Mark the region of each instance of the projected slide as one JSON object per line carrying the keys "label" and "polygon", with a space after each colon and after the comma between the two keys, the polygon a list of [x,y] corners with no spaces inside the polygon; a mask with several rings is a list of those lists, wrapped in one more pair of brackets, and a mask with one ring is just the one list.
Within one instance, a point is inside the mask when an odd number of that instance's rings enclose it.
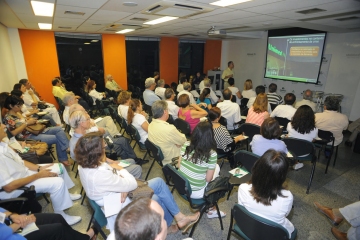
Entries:
{"label": "projected slide", "polygon": [[292,81],[312,83],[316,83],[319,73],[323,48],[325,37],[325,33],[320,34],[302,35],[292,36],[268,37],[267,55],[267,59],[265,77]]}

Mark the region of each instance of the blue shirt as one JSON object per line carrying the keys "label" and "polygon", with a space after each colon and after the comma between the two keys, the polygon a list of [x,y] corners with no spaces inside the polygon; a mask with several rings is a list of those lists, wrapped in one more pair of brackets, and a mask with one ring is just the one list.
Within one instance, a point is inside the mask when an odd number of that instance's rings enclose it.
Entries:
{"label": "blue shirt", "polygon": [[[13,233],[12,228],[3,223],[0,223],[0,240],[25,240],[27,239],[20,235],[19,234]],[[6,210],[0,207],[0,212],[6,212]]]}
{"label": "blue shirt", "polygon": [[[211,104],[211,99],[207,98],[205,98],[203,102],[207,104],[207,105]],[[206,108],[202,106],[200,107],[208,112],[209,110],[206,106]],[[198,98],[196,101],[197,104],[201,103],[200,99]]]}
{"label": "blue shirt", "polygon": [[254,135],[254,136],[251,143],[250,142],[251,148],[253,153],[259,156],[262,156],[267,150],[272,149],[276,150],[277,151],[284,152],[286,155],[288,152],[287,148],[285,144],[282,140],[274,139],[267,139],[262,136],[257,134],[258,135]]}
{"label": "blue shirt", "polygon": [[145,104],[150,105],[148,106],[152,106],[152,104],[156,101],[160,100],[160,98],[151,90],[147,89],[143,92],[143,96]]}

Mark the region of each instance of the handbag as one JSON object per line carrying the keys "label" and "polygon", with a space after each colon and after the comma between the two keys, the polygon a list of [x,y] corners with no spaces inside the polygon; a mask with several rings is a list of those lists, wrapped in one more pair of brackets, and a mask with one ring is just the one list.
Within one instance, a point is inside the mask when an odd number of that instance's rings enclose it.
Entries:
{"label": "handbag", "polygon": [[35,141],[37,142],[33,142],[29,141],[31,142],[26,142],[26,144],[30,144],[31,145],[30,147],[30,151],[35,151],[38,156],[42,156],[43,155],[47,152],[48,148],[48,144],[45,142]]}
{"label": "handbag", "polygon": [[40,109],[45,109],[49,107],[47,105],[42,103],[38,103],[37,107]]}
{"label": "handbag", "polygon": [[35,151],[33,151],[29,150],[28,152],[24,153],[22,153],[18,152],[19,156],[24,160],[25,160],[34,164],[39,164],[39,158]]}
{"label": "handbag", "polygon": [[30,125],[26,127],[26,130],[31,133],[37,136],[38,135],[43,132],[46,127],[44,124],[36,123],[37,124]]}
{"label": "handbag", "polygon": [[128,197],[132,200],[143,197],[150,198],[152,197],[154,193],[153,189],[148,186],[148,182],[147,181],[139,180],[141,179],[136,179],[138,187],[137,188],[133,190],[128,193]]}
{"label": "handbag", "polygon": [[[230,177],[223,177],[219,176],[210,182],[208,184],[205,188],[204,194],[204,198],[210,203],[214,203],[218,201],[220,199],[225,196],[226,192],[230,189],[229,185],[230,187],[229,181]],[[222,191],[218,191],[209,195],[206,193],[208,193],[212,190],[216,189],[218,188],[224,188],[224,190]]]}

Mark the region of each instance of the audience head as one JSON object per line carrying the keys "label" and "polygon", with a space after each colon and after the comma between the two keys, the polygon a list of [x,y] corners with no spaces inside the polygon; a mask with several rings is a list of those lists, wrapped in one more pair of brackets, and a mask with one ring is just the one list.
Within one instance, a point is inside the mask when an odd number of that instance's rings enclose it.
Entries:
{"label": "audience head", "polygon": [[259,113],[266,111],[267,111],[268,107],[268,102],[267,95],[265,93],[262,93],[258,94],[253,104],[253,108],[254,112]]}
{"label": "audience head", "polygon": [[212,120],[212,122],[221,117],[221,109],[217,107],[213,107],[209,110],[208,115],[211,122]]}
{"label": "audience head", "polygon": [[231,86],[233,86],[235,82],[234,77],[233,79],[232,77],[228,79],[228,84]]}
{"label": "audience head", "polygon": [[54,78],[52,81],[52,85],[55,86],[56,86],[60,83],[62,82],[57,78]]}
{"label": "audience head", "polygon": [[154,78],[147,78],[145,81],[145,88],[147,89],[154,90],[156,85],[155,80]]}
{"label": "audience head", "polygon": [[23,98],[23,94],[22,91],[18,90],[12,90],[10,94],[13,95],[17,96],[18,97]]}
{"label": "audience head", "polygon": [[8,92],[1,92],[0,95],[0,107],[3,108],[4,108],[6,98],[11,94]]}
{"label": "audience head", "polygon": [[231,69],[235,68],[234,67],[234,65],[233,61],[229,61],[228,63],[228,67]]}
{"label": "audience head", "polygon": [[191,90],[191,84],[187,82],[184,82],[183,85],[184,90],[189,91]]}
{"label": "audience head", "polygon": [[105,143],[103,139],[103,135],[99,132],[92,132],[84,135],[77,141],[74,151],[76,160],[79,165],[83,168],[96,168],[101,165],[101,163],[106,159],[105,154]]}
{"label": "audience head", "polygon": [[284,101],[286,105],[292,105],[294,104],[296,100],[296,96],[292,93],[287,93],[284,97]]}
{"label": "audience head", "polygon": [[295,130],[301,134],[310,133],[315,127],[315,115],[311,107],[307,105],[301,105],[296,111],[293,117],[291,122],[292,126]]}
{"label": "audience head", "polygon": [[190,99],[188,95],[187,94],[184,94],[180,95],[177,102],[179,107],[183,108],[187,108],[185,107],[189,106],[190,102]]}
{"label": "audience head", "polygon": [[130,102],[128,110],[127,120],[128,124],[131,124],[134,116],[135,116],[136,111],[138,110],[142,111],[142,105],[140,100],[138,99],[132,99]]}
{"label": "audience head", "polygon": [[166,100],[170,100],[172,101],[174,99],[175,95],[174,90],[171,88],[167,88],[165,91],[165,98]]}
{"label": "audience head", "polygon": [[107,82],[108,81],[112,81],[113,80],[113,76],[110,74],[109,73],[106,77]]}
{"label": "audience head", "polygon": [[210,89],[208,88],[204,88],[202,92],[199,97],[199,100],[202,102],[204,102],[205,98],[209,96],[210,94]]}
{"label": "audience head", "polygon": [[204,82],[204,87],[209,87],[207,88],[211,87],[211,83],[210,79],[207,78],[203,80]]}
{"label": "audience head", "polygon": [[13,90],[19,90],[23,92],[23,94],[26,90],[26,87],[22,84],[18,83],[14,85]]}
{"label": "audience head", "polygon": [[76,110],[72,112],[71,113],[68,120],[70,126],[74,129],[81,129],[86,130],[90,128],[90,116],[85,112],[81,110]]}
{"label": "audience head", "polygon": [[273,93],[277,91],[277,85],[275,83],[271,83],[269,86],[269,93]]}
{"label": "audience head", "polygon": [[196,73],[196,77],[199,78],[201,77],[201,73],[199,71]]}
{"label": "audience head", "polygon": [[89,76],[84,76],[83,79],[84,82],[86,83],[91,80]]}
{"label": "audience head", "polygon": [[159,79],[157,83],[157,86],[160,87],[164,87],[165,83],[165,80],[163,79]]}
{"label": "audience head", "polygon": [[8,95],[5,100],[4,105],[4,107],[10,110],[11,110],[16,107],[18,109],[16,109],[17,111],[15,112],[19,112],[20,111],[22,106],[24,103],[23,99],[15,95]]}
{"label": "audience head", "polygon": [[127,103],[130,103],[128,102],[132,99],[131,98],[132,93],[128,91],[121,91],[118,96],[117,100],[118,104],[123,105]]}
{"label": "audience head", "polygon": [[157,100],[159,101],[155,101],[151,107],[152,113],[154,118],[156,119],[160,119],[165,121],[167,120],[169,115],[168,110],[168,105],[166,101],[164,100]]}
{"label": "audience head", "polygon": [[89,80],[87,83],[86,88],[88,92],[89,92],[94,89],[96,88],[96,82],[93,80]]}
{"label": "audience head", "polygon": [[308,100],[310,100],[311,102],[313,95],[313,94],[311,90],[307,89],[307,90],[303,92],[303,99]]}
{"label": "audience head", "polygon": [[278,121],[271,117],[269,117],[264,120],[260,128],[260,132],[263,137],[270,140],[279,138],[281,135],[282,131],[279,125]]}
{"label": "audience head", "polygon": [[31,87],[31,85],[29,81],[27,80],[29,79],[23,79],[19,80],[19,83],[25,86],[27,88],[25,89],[30,89]]}
{"label": "audience head", "polygon": [[159,79],[159,73],[160,72],[156,71],[154,73],[154,79]]}
{"label": "audience head", "polygon": [[283,183],[285,182],[288,169],[289,166],[286,157],[285,153],[276,151],[272,149],[265,152],[255,163],[252,169],[252,176],[251,178],[252,188],[250,192],[256,202],[261,203],[267,206],[271,205],[272,201],[277,199],[277,197],[284,197],[281,192],[283,189]]}
{"label": "audience head", "polygon": [[232,96],[232,93],[230,89],[229,88],[225,88],[227,89],[223,90],[223,96],[224,100],[231,100]]}
{"label": "audience head", "polygon": [[75,96],[75,94],[71,92],[67,92],[64,96],[62,100],[65,105],[68,106],[72,106],[70,105],[74,104],[79,102],[76,100],[78,100]]}
{"label": "audience head", "polygon": [[69,114],[70,114],[75,111],[81,111],[86,112],[85,110],[80,104],[76,103],[74,104],[72,104],[69,109]]}
{"label": "audience head", "polygon": [[185,77],[181,77],[180,80],[180,84],[182,84],[186,82],[187,82],[187,78],[184,76]]}
{"label": "audience head", "polygon": [[161,206],[155,201],[149,198],[139,198],[129,204],[121,210],[117,216],[114,229],[115,235],[115,240],[141,240],[145,239],[154,240],[165,240],[167,235],[167,224],[164,218],[164,212]]}
{"label": "audience head", "polygon": [[244,90],[248,90],[252,89],[253,85],[252,87],[252,80],[251,79],[247,79],[244,83]]}
{"label": "audience head", "polygon": [[172,82],[170,86],[171,86],[171,87],[174,91],[175,92],[177,88],[177,86],[178,84],[174,82]]}
{"label": "audience head", "polygon": [[333,96],[328,96],[325,98],[324,105],[324,110],[337,111],[339,109],[340,101],[338,98],[339,97]]}
{"label": "audience head", "polygon": [[265,93],[265,87],[262,85],[260,85],[255,88],[256,95],[257,95],[261,93]]}

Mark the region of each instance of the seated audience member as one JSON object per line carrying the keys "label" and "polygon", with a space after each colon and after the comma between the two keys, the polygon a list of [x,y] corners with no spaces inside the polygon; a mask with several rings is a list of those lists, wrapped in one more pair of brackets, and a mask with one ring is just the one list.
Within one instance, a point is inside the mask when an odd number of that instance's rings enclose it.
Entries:
{"label": "seated audience member", "polygon": [[303,105],[307,105],[311,107],[314,112],[316,112],[316,102],[315,104],[312,100],[313,96],[312,91],[308,89],[309,90],[304,91],[303,94],[303,99],[301,101],[297,101],[295,104],[295,108],[297,109],[301,106]]}
{"label": "seated audience member", "polygon": [[117,100],[119,104],[118,109],[118,115],[122,117],[127,121],[127,115],[131,98],[132,93],[128,91],[123,91],[119,93]]}
{"label": "seated audience member", "polygon": [[165,95],[165,91],[166,89],[164,88],[165,84],[165,80],[163,79],[161,79],[157,81],[157,86],[155,90],[155,94],[160,97],[160,98],[164,100],[165,96],[163,95]]}
{"label": "seated audience member", "polygon": [[217,149],[218,153],[228,153],[234,150],[235,148],[235,144],[239,141],[243,140],[245,138],[241,135],[240,135],[234,138],[231,137],[226,127],[226,126],[221,125],[219,122],[221,115],[221,109],[217,107],[213,107],[213,108],[209,110],[209,118],[212,123],[213,130],[214,134],[214,138],[217,146]]}
{"label": "seated audience member", "polygon": [[[10,212],[5,209],[0,207],[0,212],[4,214],[7,219],[11,220],[10,225],[5,224],[0,221],[0,229],[1,235],[0,239],[5,240],[5,239],[12,240],[28,240],[49,239],[53,239],[64,240],[68,239],[89,240],[95,240],[97,236],[98,232],[97,228],[93,224],[86,234],[81,233],[73,229],[65,220],[60,214],[46,213],[38,213],[27,215],[19,215],[15,213]],[[39,229],[36,231],[31,232],[25,235],[25,237],[17,233],[17,231],[28,226],[34,222]]]}
{"label": "seated audience member", "polygon": [[200,121],[200,118],[207,116],[207,112],[196,104],[190,104],[190,100],[188,95],[186,94],[182,94],[178,99],[178,104],[180,108],[178,114],[178,118],[179,118],[189,123],[191,131],[192,132],[193,130]]}
{"label": "seated audience member", "polygon": [[164,156],[163,165],[165,165],[172,162],[172,158],[179,157],[180,151],[181,146],[185,143],[186,139],[185,135],[179,132],[174,125],[170,124],[166,122],[168,119],[169,113],[167,101],[156,101],[152,107],[153,119],[148,128],[148,138],[151,142],[160,147]]}
{"label": "seated audience member", "polygon": [[358,201],[341,208],[336,208],[338,209],[327,207],[322,205],[317,202],[314,202],[314,205],[318,211],[327,217],[331,221],[334,226],[338,225],[345,219],[351,226],[346,233],[341,231],[335,227],[331,227],[331,231],[335,238],[339,240],[357,240],[360,235],[360,226],[359,222],[360,216],[360,201]]}
{"label": "seated audience member", "polygon": [[244,90],[242,92],[242,96],[243,98],[247,98],[249,99],[253,97],[255,98],[257,96],[256,92],[251,88],[253,88],[252,84],[252,80],[251,79],[247,79],[244,83]]}
{"label": "seated audience member", "polygon": [[132,99],[128,110],[128,118],[127,120],[128,124],[132,124],[137,130],[139,134],[140,138],[140,142],[145,145],[145,142],[148,137],[148,128],[149,124],[146,118],[147,114],[143,111],[141,101],[138,99]]}
{"label": "seated audience member", "polygon": [[[265,93],[265,87],[261,85],[260,85],[255,88],[255,90],[256,96],[261,93]],[[256,97],[252,97],[250,98],[249,99],[247,105],[248,108],[251,108],[251,105],[252,107],[255,101]],[[267,110],[270,115],[272,111],[269,103],[268,101],[268,105]]]}
{"label": "seated audience member", "polygon": [[110,90],[113,91],[119,92],[123,90],[117,83],[113,78],[114,77],[110,74],[109,73],[106,77],[106,82],[105,87]]}
{"label": "seated audience member", "polygon": [[177,119],[178,117],[179,107],[175,104],[174,100],[176,96],[174,90],[171,88],[167,88],[165,92],[165,98],[168,105],[168,110],[170,115],[172,116],[173,120]]}
{"label": "seated audience member", "polygon": [[292,223],[286,218],[289,214],[293,205],[293,196],[291,192],[283,187],[283,185],[286,179],[288,168],[288,163],[286,159],[286,154],[270,149],[263,154],[256,162],[252,169],[252,174],[250,182],[241,184],[238,190],[238,204],[243,206],[250,212],[254,214],[267,219],[283,226],[288,232],[288,237],[290,239],[295,229]]}
{"label": "seated audience member", "polygon": [[6,98],[11,94],[8,92],[1,92],[0,95],[0,100],[1,114],[1,118],[4,118],[8,111],[9,111],[8,109],[4,107]]}
{"label": "seated audience member", "polygon": [[296,99],[296,96],[292,93],[287,93],[284,97],[285,105],[279,105],[274,109],[270,115],[270,117],[277,117],[286,118],[289,120],[291,120],[294,115],[296,111],[296,108],[293,107],[293,105]]}
{"label": "seated audience member", "polygon": [[356,139],[360,130],[360,118],[354,121],[350,124],[349,123],[348,129],[351,133],[350,137],[349,138],[345,143],[345,145],[351,147],[353,143]]}
{"label": "seated audience member", "polygon": [[201,108],[202,108],[208,112],[212,107],[210,96],[210,89],[206,88],[204,88],[196,102],[196,104],[198,104],[202,103],[206,104],[206,108],[205,106],[201,106]]}
{"label": "seated audience member", "polygon": [[[349,122],[347,116],[341,113],[337,112],[339,108],[339,100],[337,97],[331,96],[327,96],[324,102],[324,112],[315,114],[315,126],[319,129],[332,132],[335,139],[334,146],[338,146],[342,141],[343,140],[343,136],[342,131],[347,129]],[[331,145],[331,143],[328,144]]]}
{"label": "seated audience member", "polygon": [[[128,192],[129,192],[137,188],[137,183],[135,177],[117,163],[106,158],[104,149],[105,143],[102,135],[98,132],[89,133],[81,137],[76,144],[75,151],[75,157],[79,164],[79,173],[82,184],[88,197],[102,207],[104,206],[104,197],[114,194],[119,193],[121,194],[121,203],[127,204],[129,199],[126,200]],[[157,201],[163,208],[165,212],[165,218],[168,226],[171,226],[174,217],[177,225],[171,227],[172,231],[177,232],[177,227],[182,228],[190,228],[198,219],[200,214],[198,213],[194,215],[187,216],[181,213],[169,189],[164,181],[160,178],[155,178],[147,181],[148,186],[154,190],[154,194],[153,199]],[[108,221],[107,228],[113,231],[116,215],[107,218]],[[117,174],[113,173],[113,169],[116,169]]]}
{"label": "seated audience member", "polygon": [[208,79],[209,78],[204,78],[199,84],[199,89],[201,93],[205,87],[204,80]]}
{"label": "seated audience member", "polygon": [[61,124],[61,120],[59,116],[58,112],[54,105],[49,103],[40,101],[39,97],[36,93],[35,89],[27,79],[22,79],[18,82],[26,87],[26,91],[24,92],[24,96],[23,100],[26,107],[30,110],[31,110],[39,104],[37,103],[43,103],[51,107],[47,107],[44,111],[48,112],[59,127]]}
{"label": "seated audience member", "polygon": [[69,141],[64,131],[59,127],[52,127],[48,128],[41,133],[37,135],[33,134],[26,129],[28,125],[34,125],[38,121],[32,118],[28,119],[24,118],[21,114],[21,108],[24,103],[22,99],[16,96],[12,95],[6,98],[5,102],[5,106],[9,111],[4,118],[3,121],[7,128],[10,133],[14,136],[20,138],[38,140],[45,142],[50,146],[53,144],[56,144],[56,152],[59,163],[60,162],[67,166],[70,165],[66,151],[69,146]]}
{"label": "seated audience member", "polygon": [[197,72],[195,76],[194,75],[193,83],[196,84],[200,84],[201,80],[202,82],[202,77],[200,72],[201,71]]}
{"label": "seated audience member", "polygon": [[176,91],[179,93],[184,90],[183,84],[186,82],[187,82],[187,81],[186,77],[181,77],[179,80],[179,85],[178,83]]}
{"label": "seated audience member", "polygon": [[[208,88],[210,91],[210,97],[212,104],[216,104],[216,103],[221,101],[217,96],[211,87],[211,83],[210,79],[205,79],[203,80],[204,86],[204,88]],[[201,91],[202,93],[203,88]]]}
{"label": "seated audience member", "polygon": [[189,78],[189,82],[191,86],[191,89],[194,90],[195,90],[194,77],[194,75],[190,75]]}
{"label": "seated audience member", "polygon": [[192,94],[191,92],[190,94],[191,88],[191,84],[187,82],[184,82],[183,85],[183,91],[180,91],[177,96],[178,96],[178,100],[180,96],[184,94],[188,95],[190,100],[190,104],[196,104],[196,102],[193,95]]}
{"label": "seated audience member", "polygon": [[246,119],[246,123],[250,123],[255,124],[260,126],[263,122],[264,120],[270,116],[267,110],[268,105],[266,93],[261,93],[259,94],[258,94],[255,100],[255,101],[248,111],[248,114]]}
{"label": "seated audience member", "polygon": [[72,201],[80,199],[82,195],[76,194],[71,194],[67,191],[74,186],[74,184],[68,175],[66,168],[60,178],[56,173],[50,172],[47,168],[51,166],[52,164],[41,166],[22,160],[20,156],[8,146],[9,145],[1,140],[7,137],[5,125],[1,124],[0,139],[0,162],[1,166],[0,171],[0,186],[4,191],[0,192],[0,199],[6,199],[15,198],[21,195],[23,191],[17,191],[18,188],[24,186],[30,187],[29,186],[34,185],[37,193],[49,193],[51,199],[54,212],[62,215],[69,225],[73,225],[81,220],[81,217],[77,216],[72,216],[65,214],[63,210],[69,208],[73,205]]}
{"label": "seated audience member", "polygon": [[277,89],[277,85],[273,83],[272,82],[269,86],[269,91],[267,95],[268,101],[271,105],[272,104],[278,105],[283,103],[282,97],[276,93]]}
{"label": "seated audience member", "polygon": [[154,71],[153,77],[154,75],[153,79],[154,77],[155,81],[156,83],[160,78],[160,73],[158,71]]}
{"label": "seated audience member", "polygon": [[222,116],[227,119],[227,129],[230,130],[235,130],[234,124],[240,122],[241,120],[240,108],[238,104],[231,101],[232,95],[232,94],[231,90],[227,88],[223,92],[224,101],[217,104],[217,107],[221,109]]}
{"label": "seated audience member", "polygon": [[234,82],[234,77],[233,79],[232,77],[228,79],[228,83],[229,85],[228,89],[232,92],[232,95],[235,95],[236,99],[236,102],[239,106],[241,103],[241,98],[243,97],[238,88],[234,86],[235,80]]}
{"label": "seated audience member", "polygon": [[[134,151],[130,145],[129,140],[123,137],[113,138],[109,135],[109,133],[104,131],[100,131],[96,128],[92,127],[91,122],[90,116],[86,112],[82,110],[76,110],[74,111],[70,111],[69,124],[74,130],[74,134],[73,134],[69,144],[70,146],[70,156],[75,160],[74,150],[76,143],[80,137],[89,132],[99,132],[104,135],[104,137],[108,139],[108,141],[113,143],[113,151],[116,152],[117,156],[123,159],[129,159],[129,162],[134,163],[134,162],[140,165],[144,163],[148,162],[148,160],[144,160],[137,158]],[[137,167],[133,170],[135,171],[131,170],[134,174],[141,176],[141,167]],[[106,146],[106,149],[109,150],[109,146]]]}
{"label": "seated audience member", "polygon": [[292,122],[289,122],[287,126],[288,136],[293,138],[302,139],[311,142],[318,136],[318,130],[315,126],[315,115],[310,106],[307,105],[303,105],[298,108],[293,117],[291,121]]}
{"label": "seated audience member", "polygon": [[96,82],[94,80],[90,80],[87,82],[86,89],[88,90],[86,90],[89,94],[89,96],[91,96],[93,100],[93,105],[96,105],[96,100],[100,100],[100,101],[106,98],[106,94],[103,92],[101,92],[101,93],[96,90],[96,86],[97,86]]}
{"label": "seated audience member", "polygon": [[[191,198],[198,199],[203,199],[205,188],[209,182],[219,176],[220,168],[217,162],[216,144],[212,128],[211,123],[207,122],[200,122],[194,130],[190,141],[185,142],[181,149],[178,165],[180,171],[184,177],[188,179],[192,191]],[[217,218],[218,214],[216,208],[214,207],[208,210],[207,217],[210,218]],[[224,212],[220,211],[221,218],[227,216]]]}
{"label": "seated audience member", "polygon": [[155,79],[153,78],[147,78],[145,82],[145,88],[146,88],[144,92],[143,93],[143,98],[146,105],[151,106],[156,101],[160,100],[160,99],[154,92],[154,90],[156,86]]}

